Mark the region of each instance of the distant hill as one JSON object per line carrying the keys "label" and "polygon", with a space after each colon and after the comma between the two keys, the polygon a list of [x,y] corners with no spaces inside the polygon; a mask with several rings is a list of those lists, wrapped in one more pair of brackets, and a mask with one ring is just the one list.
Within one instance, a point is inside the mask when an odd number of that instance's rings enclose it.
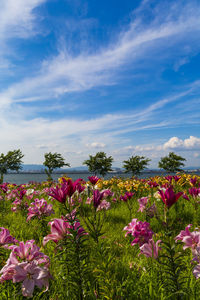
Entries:
{"label": "distant hill", "polygon": [[[45,166],[41,164],[23,164],[20,172],[44,172]],[[54,171],[64,172],[68,173],[73,172],[88,172],[88,167],[86,166],[80,166],[76,167],[55,169]],[[155,172],[159,172],[162,170],[154,168],[152,169],[146,169],[143,171],[144,173]],[[187,167],[183,168],[185,171],[190,170],[199,170],[200,168],[200,167],[194,167],[190,166],[192,167]],[[114,167],[112,168],[114,172],[123,172],[126,171],[122,168],[116,167]]]}

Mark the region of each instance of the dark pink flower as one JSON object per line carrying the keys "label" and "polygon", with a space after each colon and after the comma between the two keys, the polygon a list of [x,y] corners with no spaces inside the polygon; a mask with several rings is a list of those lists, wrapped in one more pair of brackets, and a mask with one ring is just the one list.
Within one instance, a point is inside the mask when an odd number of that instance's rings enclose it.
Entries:
{"label": "dark pink flower", "polygon": [[147,182],[150,187],[153,188],[159,186],[159,184],[157,182],[149,181]]}
{"label": "dark pink flower", "polygon": [[170,187],[166,189],[165,192],[163,190],[159,190],[159,195],[160,193],[163,202],[168,209],[175,203],[176,203],[183,193],[184,192],[177,192],[179,193],[175,194],[172,187]]}
{"label": "dark pink flower", "polygon": [[126,192],[125,194],[120,196],[120,200],[124,201],[125,202],[126,202],[132,198],[134,194],[135,193],[130,192]]}
{"label": "dark pink flower", "polygon": [[97,183],[100,178],[99,178],[96,176],[89,176],[88,178],[90,182],[94,185]]}
{"label": "dark pink flower", "polygon": [[197,188],[193,187],[188,190],[189,193],[193,198],[200,197],[200,188]]}
{"label": "dark pink flower", "polygon": [[194,186],[198,183],[197,181],[197,177],[194,177],[190,179],[191,184]]}
{"label": "dark pink flower", "polygon": [[98,190],[94,190],[93,193],[93,204],[95,209],[98,209],[96,208],[100,205],[102,198],[103,200],[104,192],[101,192]]}
{"label": "dark pink flower", "polygon": [[126,236],[129,234],[136,238],[132,241],[131,245],[139,244],[139,246],[141,246],[145,243],[149,243],[147,242],[152,238],[153,232],[150,228],[150,224],[146,222],[137,221],[137,219],[134,219],[123,229],[128,231],[127,232],[125,236]]}

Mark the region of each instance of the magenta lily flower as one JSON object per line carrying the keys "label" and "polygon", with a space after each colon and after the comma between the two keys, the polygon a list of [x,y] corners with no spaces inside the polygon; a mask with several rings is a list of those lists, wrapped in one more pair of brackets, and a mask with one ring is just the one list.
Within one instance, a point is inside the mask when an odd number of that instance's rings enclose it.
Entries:
{"label": "magenta lily flower", "polygon": [[100,205],[102,198],[103,200],[104,192],[101,192],[98,190],[94,190],[93,193],[93,204],[95,209],[98,209],[96,208]]}
{"label": "magenta lily flower", "polygon": [[161,190],[158,191],[161,196],[163,202],[168,209],[175,203],[177,202],[179,198],[183,195],[183,192],[177,192],[179,193],[175,194],[172,187],[170,187],[166,189],[165,192]]}
{"label": "magenta lily flower", "polygon": [[66,199],[68,195],[68,186],[66,184],[62,184],[61,187],[56,186],[56,188],[52,188],[50,189],[50,193],[47,194],[52,197],[61,203],[65,203],[66,201]]}
{"label": "magenta lily flower", "polygon": [[197,188],[193,187],[188,190],[188,191],[190,195],[194,198],[199,197],[200,195],[200,188]]}
{"label": "magenta lily flower", "polygon": [[89,176],[88,178],[90,182],[94,185],[97,183],[100,178],[99,178],[96,176]]}
{"label": "magenta lily flower", "polygon": [[132,221],[127,225],[129,226],[124,227],[124,231],[125,230],[128,232],[124,235],[126,236],[129,234],[136,238],[132,241],[131,245],[139,244],[139,246],[141,246],[145,243],[149,243],[148,242],[151,238],[152,240],[153,232],[150,228],[150,224],[147,222],[137,221],[137,219],[132,219]]}

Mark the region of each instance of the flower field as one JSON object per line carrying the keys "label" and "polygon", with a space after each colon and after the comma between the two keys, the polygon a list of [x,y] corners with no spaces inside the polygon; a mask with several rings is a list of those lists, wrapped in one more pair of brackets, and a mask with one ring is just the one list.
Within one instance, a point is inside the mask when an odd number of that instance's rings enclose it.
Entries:
{"label": "flower field", "polygon": [[103,180],[95,176],[88,177],[88,183],[80,179],[73,182],[70,178],[61,177],[57,182],[32,183],[20,185],[5,183],[0,185],[0,299],[49,299],[53,300],[66,299],[142,299],[200,299],[200,177],[186,174],[177,174],[176,176],[154,177],[146,179],[131,178],[127,179],[113,178],[109,180]]}

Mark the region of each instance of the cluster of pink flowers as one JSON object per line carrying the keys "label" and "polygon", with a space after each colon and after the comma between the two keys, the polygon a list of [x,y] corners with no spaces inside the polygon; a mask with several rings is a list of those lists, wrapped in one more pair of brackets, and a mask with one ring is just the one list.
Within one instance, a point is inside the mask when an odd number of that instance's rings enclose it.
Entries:
{"label": "cluster of pink flowers", "polygon": [[160,247],[158,246],[161,241],[162,240],[159,240],[155,243],[153,239],[152,240],[153,232],[150,228],[150,224],[146,222],[137,221],[136,217],[123,229],[127,231],[128,232],[124,235],[126,236],[129,234],[136,238],[132,241],[131,245],[139,244],[140,253],[139,255],[143,254],[147,257],[152,257],[156,259],[158,257],[158,253],[160,249]]}
{"label": "cluster of pink flowers", "polygon": [[134,193],[130,192],[126,192],[125,194],[120,196],[120,200],[124,201],[125,202],[126,202],[131,199],[134,195]]}
{"label": "cluster of pink flowers", "polygon": [[105,201],[107,200],[102,200],[102,202],[98,205],[97,210],[97,211],[102,210],[108,210],[110,207],[111,206],[110,202]]}
{"label": "cluster of pink flowers", "polygon": [[110,202],[109,202],[102,198],[106,197],[105,198],[112,196],[114,194],[109,190],[103,190],[101,193],[99,190],[95,189],[94,191],[93,189],[93,195],[90,199],[89,196],[86,201],[86,204],[90,204],[93,203],[93,205],[96,211],[102,210],[105,209],[105,210],[109,209],[111,205]]}
{"label": "cluster of pink flowers", "polygon": [[73,194],[77,191],[79,193],[80,193],[86,188],[80,184],[84,181],[82,179],[78,179],[75,181],[73,183],[71,179],[67,180],[66,180],[63,178],[62,177],[63,182],[60,187],[58,186],[55,187],[57,188],[50,188],[50,193],[47,194],[52,197],[58,201],[62,203],[65,203],[67,199],[68,198],[66,197],[71,198]]}
{"label": "cluster of pink flowers", "polygon": [[52,221],[48,223],[50,225],[51,229],[51,233],[45,237],[44,237],[43,241],[43,245],[45,245],[48,241],[52,241],[56,243],[56,245],[59,241],[64,239],[70,235],[72,235],[71,234],[70,230],[75,230],[77,235],[77,237],[87,234],[83,228],[80,224],[80,223],[73,215],[74,221],[72,225],[68,220],[67,220],[63,217],[60,219],[55,219]]}
{"label": "cluster of pink flowers", "polygon": [[17,197],[12,203],[12,205],[11,210],[15,212],[19,210],[26,209],[29,207],[28,203],[23,201]]}
{"label": "cluster of pink flowers", "polygon": [[0,282],[3,282],[7,280],[11,280],[15,283],[18,282],[22,282],[22,293],[24,297],[33,297],[34,287],[36,286],[41,289],[41,288],[45,287],[45,291],[47,291],[49,286],[49,280],[51,276],[49,272],[49,266],[50,260],[48,256],[39,251],[39,247],[34,244],[34,240],[29,240],[25,242],[19,242],[19,245],[13,245],[8,248],[12,250],[5,266],[0,270],[0,274],[2,274],[0,278]]}
{"label": "cluster of pink flowers", "polygon": [[180,234],[175,237],[175,242],[180,241],[184,243],[183,249],[186,250],[184,249],[190,248],[192,252],[193,257],[193,261],[196,261],[197,263],[193,270],[193,273],[196,278],[196,279],[200,278],[200,230],[191,232],[189,229],[191,228],[192,224],[189,224],[185,229],[180,232]]}
{"label": "cluster of pink flowers", "polygon": [[197,188],[193,187],[188,190],[188,191],[190,195],[194,198],[195,198],[199,197],[200,199],[200,188]]}
{"label": "cluster of pink flowers", "polygon": [[28,216],[27,221],[29,221],[32,217],[37,216],[39,218],[41,218],[43,216],[48,216],[55,213],[53,209],[51,204],[48,204],[46,200],[44,199],[40,199],[36,198],[31,204],[31,205],[28,209]]}
{"label": "cluster of pink flowers", "polygon": [[129,226],[124,227],[124,230],[127,231],[125,235],[126,237],[129,233],[130,234],[135,238],[132,242],[131,245],[139,244],[139,246],[141,246],[145,243],[149,243],[147,242],[152,238],[153,234],[153,232],[150,228],[150,224],[147,222],[138,221],[136,217],[135,219],[131,219],[133,220],[127,225]]}

